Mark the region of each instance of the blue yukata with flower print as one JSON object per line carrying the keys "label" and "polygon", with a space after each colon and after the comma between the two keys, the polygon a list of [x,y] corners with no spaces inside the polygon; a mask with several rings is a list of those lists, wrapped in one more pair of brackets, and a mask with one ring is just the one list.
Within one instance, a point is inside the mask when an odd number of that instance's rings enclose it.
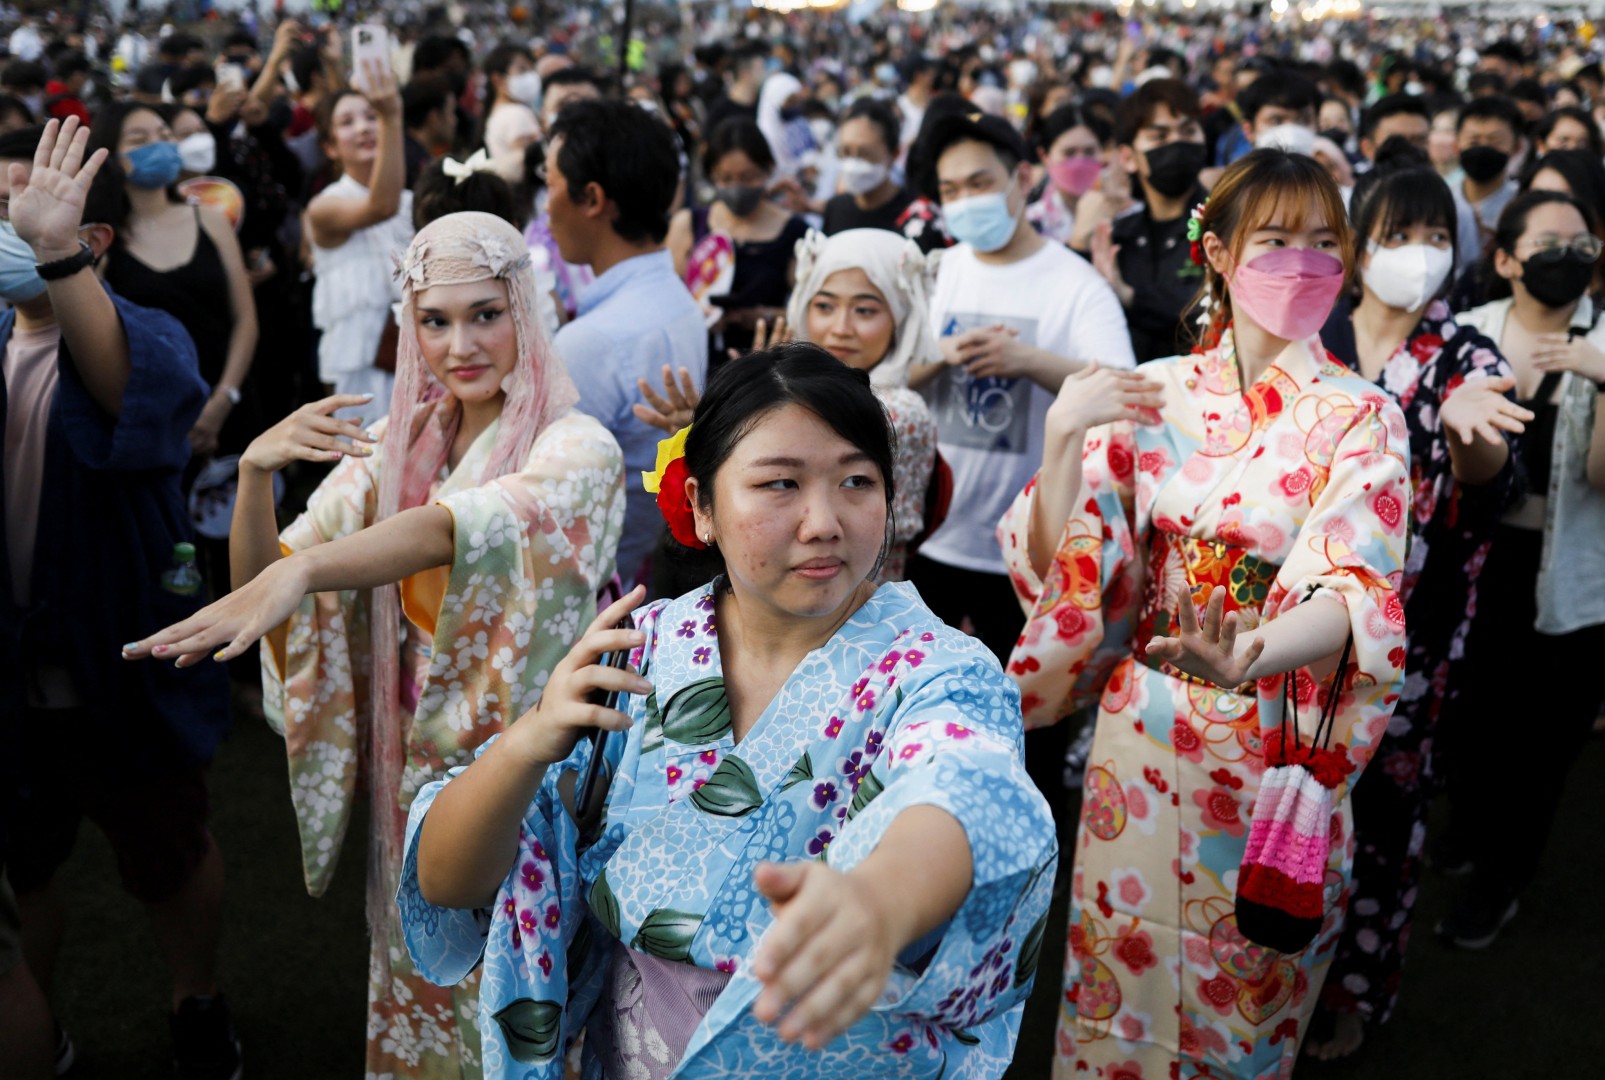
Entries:
{"label": "blue yukata with flower print", "polygon": [[[826,644],[807,655],[739,744],[733,738],[715,627],[713,585],[635,613],[648,642],[632,660],[655,687],[651,695],[627,698],[632,728],[607,740],[612,777],[600,839],[586,848],[557,791],[561,772],[585,770],[590,741],[549,771],[522,823],[518,855],[491,908],[472,911],[432,907],[418,891],[418,828],[444,783],[425,786],[412,806],[399,904],[408,947],[421,973],[452,984],[481,964],[480,1020],[487,1077],[562,1080],[565,1054],[602,996],[605,969],[617,941],[646,956],[729,973],[730,979],[696,1027],[673,1075],[680,1077],[997,1077],[1009,1063],[1042,944],[1057,857],[1053,817],[1022,766],[1023,730],[1017,691],[987,649],[938,620],[907,583],[884,583]],[[818,858],[846,873],[868,856],[899,812],[916,805],[940,806],[964,827],[972,849],[973,886],[952,920],[903,952],[872,1011],[820,1052],[785,1043],[750,1011],[761,988],[748,963],[773,914],[752,883],[758,862]],[[594,1054],[586,1052],[585,1076],[603,1075]]]}

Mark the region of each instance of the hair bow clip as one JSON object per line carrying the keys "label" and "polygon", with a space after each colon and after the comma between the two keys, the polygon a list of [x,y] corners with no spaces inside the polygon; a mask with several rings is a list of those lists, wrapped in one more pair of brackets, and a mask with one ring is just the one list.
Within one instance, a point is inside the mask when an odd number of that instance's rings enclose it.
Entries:
{"label": "hair bow clip", "polygon": [[442,159],[441,167],[444,175],[454,180],[456,185],[460,185],[477,172],[493,171],[494,167],[485,149],[481,148],[464,162],[459,162],[449,156]]}

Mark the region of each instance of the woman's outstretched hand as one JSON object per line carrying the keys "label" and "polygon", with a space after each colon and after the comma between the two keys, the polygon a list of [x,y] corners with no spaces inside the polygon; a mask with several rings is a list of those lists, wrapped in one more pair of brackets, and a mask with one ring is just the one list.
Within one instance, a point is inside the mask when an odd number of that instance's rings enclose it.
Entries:
{"label": "woman's outstretched hand", "polygon": [[510,728],[506,737],[516,742],[523,757],[532,764],[549,765],[566,760],[581,736],[595,727],[614,732],[628,729],[632,723],[626,713],[591,702],[594,693],[615,691],[643,695],[651,692],[652,684],[629,666],[617,668],[603,666],[599,661],[610,652],[632,650],[645,644],[645,634],[641,630],[616,628],[618,623],[645,600],[645,586],[638,586],[599,613],[580,639],[553,669],[537,704]]}
{"label": "woman's outstretched hand", "polygon": [[188,618],[139,641],[123,646],[124,659],[151,658],[174,661],[179,669],[195,665],[209,655],[221,662],[236,658],[252,644],[285,622],[294,612],[309,588],[304,558],[291,557],[280,560],[265,568],[256,578]]}
{"label": "woman's outstretched hand", "polygon": [[1177,616],[1180,632],[1178,637],[1154,637],[1147,646],[1148,653],[1191,675],[1227,689],[1239,686],[1250,679],[1250,671],[1265,647],[1264,639],[1256,638],[1240,651],[1237,647],[1238,634],[1252,631],[1258,627],[1258,616],[1249,609],[1224,615],[1225,589],[1217,585],[1208,599],[1201,625],[1189,593],[1184,593],[1178,605]]}
{"label": "woman's outstretched hand", "polygon": [[907,945],[907,929],[865,880],[817,861],[760,864],[755,871],[755,886],[770,902],[776,917],[756,950],[752,971],[765,985],[752,1009],[758,1020],[777,1026],[780,1037],[818,1051],[868,1013],[886,985],[898,951]]}
{"label": "woman's outstretched hand", "polygon": [[334,395],[302,406],[254,439],[241,457],[241,465],[265,473],[277,472],[295,461],[334,462],[345,456],[370,457],[375,439],[357,422],[334,418],[333,413],[342,408],[364,406],[372,401],[372,394],[357,395]]}

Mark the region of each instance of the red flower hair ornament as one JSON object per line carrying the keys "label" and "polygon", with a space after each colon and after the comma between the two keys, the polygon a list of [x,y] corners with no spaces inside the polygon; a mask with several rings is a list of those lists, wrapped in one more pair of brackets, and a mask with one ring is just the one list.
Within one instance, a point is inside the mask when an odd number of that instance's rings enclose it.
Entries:
{"label": "red flower hair ornament", "polygon": [[672,436],[658,443],[655,471],[641,474],[645,491],[656,495],[657,503],[673,538],[684,547],[704,550],[707,546],[697,534],[694,511],[686,490],[686,482],[690,475],[684,459],[686,440],[692,428],[688,425]]}

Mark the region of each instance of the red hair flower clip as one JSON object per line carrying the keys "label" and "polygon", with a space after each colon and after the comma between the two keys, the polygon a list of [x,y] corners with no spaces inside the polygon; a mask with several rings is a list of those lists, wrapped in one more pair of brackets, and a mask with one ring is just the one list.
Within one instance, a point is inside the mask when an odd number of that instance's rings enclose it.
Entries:
{"label": "red hair flower clip", "polygon": [[692,428],[688,425],[671,437],[658,443],[655,471],[641,474],[644,490],[657,496],[657,504],[666,522],[672,537],[684,547],[703,550],[707,546],[697,535],[694,513],[685,489],[689,473],[684,458],[686,440]]}

